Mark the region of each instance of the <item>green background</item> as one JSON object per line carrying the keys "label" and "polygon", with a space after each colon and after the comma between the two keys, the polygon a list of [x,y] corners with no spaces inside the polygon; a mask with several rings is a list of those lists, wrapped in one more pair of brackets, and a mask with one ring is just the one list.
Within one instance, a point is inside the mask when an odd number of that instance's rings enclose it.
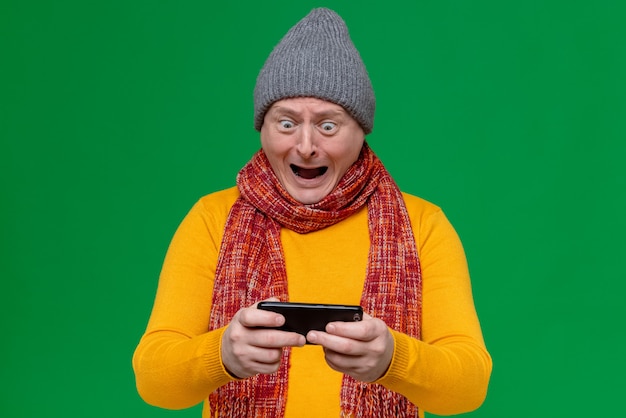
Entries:
{"label": "green background", "polygon": [[626,8],[621,1],[313,1],[31,1],[0,1],[0,156],[1,206],[0,291],[1,367],[0,415],[4,417],[108,417],[113,416],[200,417],[199,408],[174,412],[147,406],[136,394],[130,360],[149,315],[163,256],[178,223],[199,196],[233,185],[237,171],[260,145],[252,124],[252,92],[257,72],[280,37],[314,6],[330,6],[343,16],[368,68],[377,96],[376,126],[369,141],[403,189],[442,206],[460,234],[468,254],[477,307],[495,364],[487,400],[471,417],[555,417],[581,415],[613,418],[623,412],[625,360],[624,262],[626,197]]}

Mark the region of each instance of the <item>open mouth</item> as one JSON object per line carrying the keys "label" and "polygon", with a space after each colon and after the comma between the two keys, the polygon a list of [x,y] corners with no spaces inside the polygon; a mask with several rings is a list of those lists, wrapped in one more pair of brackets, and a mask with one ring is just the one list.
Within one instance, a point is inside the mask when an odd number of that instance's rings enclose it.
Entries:
{"label": "open mouth", "polygon": [[313,179],[320,176],[324,175],[329,167],[324,166],[315,168],[304,168],[291,164],[290,167],[294,174],[299,177],[306,179]]}

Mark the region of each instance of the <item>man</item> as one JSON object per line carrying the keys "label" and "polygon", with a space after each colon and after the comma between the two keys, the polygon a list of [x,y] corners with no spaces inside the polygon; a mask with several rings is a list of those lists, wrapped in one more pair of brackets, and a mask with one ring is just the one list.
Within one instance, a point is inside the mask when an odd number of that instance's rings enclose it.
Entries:
{"label": "man", "polygon": [[[364,138],[373,128],[375,100],[368,74],[341,18],[329,9],[315,9],[287,33],[270,55],[258,77],[255,92],[255,128],[261,132],[261,149],[239,173],[236,187],[205,196],[192,209],[178,229],[165,259],[151,320],[133,359],[139,393],[147,402],[167,408],[186,408],[204,400],[203,416],[249,417],[254,416],[359,416],[374,417],[423,416],[424,411],[446,415],[477,409],[485,397],[492,362],[485,348],[474,306],[464,252],[455,232],[439,208],[419,198],[401,193]],[[283,324],[282,315],[257,309],[257,302],[268,299],[362,305],[367,316],[360,323],[331,322],[325,331],[312,331],[305,336],[271,328]]]}

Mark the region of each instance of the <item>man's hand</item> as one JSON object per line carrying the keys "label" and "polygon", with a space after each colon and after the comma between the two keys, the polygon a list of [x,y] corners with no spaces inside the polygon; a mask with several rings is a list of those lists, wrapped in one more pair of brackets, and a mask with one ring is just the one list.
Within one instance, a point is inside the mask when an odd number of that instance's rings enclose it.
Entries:
{"label": "man's hand", "polygon": [[257,327],[276,327],[284,324],[285,318],[277,313],[256,309],[256,303],[250,307],[244,308],[237,312],[223,334],[222,338],[221,355],[224,366],[230,373],[239,378],[246,378],[260,373],[269,374],[276,372],[280,365],[283,347],[294,346],[303,346],[307,340],[300,334],[270,329],[265,329]]}
{"label": "man's hand", "polygon": [[326,332],[312,331],[307,334],[307,341],[323,346],[327,364],[333,369],[353,377],[358,380],[366,382],[372,382],[382,377],[390,365],[394,350],[394,340],[386,325],[382,320],[373,318],[368,315],[364,315],[364,320],[359,322],[332,322],[327,325]]}

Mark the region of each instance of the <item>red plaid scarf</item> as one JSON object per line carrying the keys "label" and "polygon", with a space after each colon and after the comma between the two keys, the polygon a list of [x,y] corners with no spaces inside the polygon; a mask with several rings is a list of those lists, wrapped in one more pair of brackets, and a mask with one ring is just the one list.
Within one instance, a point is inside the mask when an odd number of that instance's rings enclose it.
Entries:
{"label": "red plaid scarf", "polygon": [[[420,338],[421,302],[421,273],[416,247],[404,201],[398,188],[380,161],[365,143],[358,160],[346,173],[333,192],[316,204],[304,205],[296,201],[284,190],[275,176],[264,153],[260,150],[239,173],[237,181],[241,196],[232,207],[227,221],[216,272],[209,329],[216,329],[227,325],[238,310],[272,296],[288,301],[287,281],[283,252],[280,240],[280,229],[284,227],[303,234],[330,226],[350,216],[367,203],[369,228],[371,242],[361,304],[366,312],[385,321],[388,326],[416,338]],[[283,349],[280,369],[272,375],[261,374],[244,380],[231,382],[221,387],[208,397],[212,413],[227,417],[283,417],[286,403],[290,348]],[[380,385],[363,383],[344,375],[341,392],[341,416],[368,417],[417,417],[417,408],[404,397],[386,389]]]}

